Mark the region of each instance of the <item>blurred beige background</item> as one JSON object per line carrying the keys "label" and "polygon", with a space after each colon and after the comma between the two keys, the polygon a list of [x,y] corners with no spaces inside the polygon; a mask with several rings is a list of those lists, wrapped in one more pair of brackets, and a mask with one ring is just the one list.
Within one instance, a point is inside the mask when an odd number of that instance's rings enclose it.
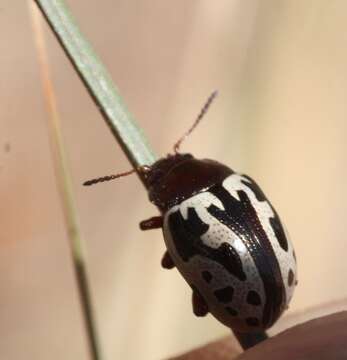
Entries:
{"label": "blurred beige background", "polygon": [[[345,242],[347,203],[346,177],[347,89],[347,2],[341,0],[267,1],[220,0],[216,1],[107,0],[93,1],[68,1],[82,28],[109,69],[125,100],[143,128],[157,153],[163,155],[171,151],[173,144],[190,125],[212,89],[219,89],[220,95],[201,125],[185,143],[182,149],[201,157],[215,158],[257,179],[287,224],[298,255],[299,265],[299,285],[288,313],[271,332],[275,332],[300,318],[314,316],[319,306],[326,306],[347,297]],[[8,360],[21,359],[88,359],[78,300],[62,213],[56,186],[46,127],[47,115],[42,92],[27,2],[2,0],[0,12],[0,99],[0,184],[1,188],[0,297],[0,358]],[[97,318],[106,359],[164,359],[226,334],[228,330],[210,317],[199,319],[192,314],[189,289],[176,271],[164,271],[159,266],[164,247],[161,232],[141,233],[138,228],[138,221],[155,214],[138,179],[134,176],[86,189],[80,185],[85,179],[129,169],[129,165],[52,35],[47,30],[47,40],[65,141],[67,147],[82,230],[88,246],[90,275]]]}

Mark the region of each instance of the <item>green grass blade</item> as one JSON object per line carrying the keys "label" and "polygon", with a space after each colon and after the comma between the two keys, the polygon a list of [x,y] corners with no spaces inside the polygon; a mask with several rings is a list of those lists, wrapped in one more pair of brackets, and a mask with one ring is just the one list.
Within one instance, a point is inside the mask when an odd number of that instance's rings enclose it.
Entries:
{"label": "green grass blade", "polygon": [[124,104],[109,74],[91,47],[78,28],[68,8],[65,4],[63,0],[34,0],[41,10],[54,33],[92,96],[103,115],[109,127],[133,166],[148,165],[152,164],[156,159],[143,134]]}

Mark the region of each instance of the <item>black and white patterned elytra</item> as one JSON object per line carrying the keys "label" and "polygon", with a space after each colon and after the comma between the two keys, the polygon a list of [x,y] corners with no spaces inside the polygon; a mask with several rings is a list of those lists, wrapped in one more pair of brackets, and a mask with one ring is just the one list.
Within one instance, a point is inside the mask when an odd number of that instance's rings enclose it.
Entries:
{"label": "black and white patterned elytra", "polygon": [[236,173],[224,165],[211,160],[198,160],[189,154],[174,154],[155,163],[145,175],[145,181],[149,191],[150,200],[161,210],[162,216],[141,223],[142,230],[162,226],[167,250],[163,263],[166,268],[176,266],[193,290],[193,302],[194,312],[199,315],[205,315],[208,311],[224,324],[240,332],[258,331],[270,327],[287,307],[292,296],[296,280],[296,262],[293,248],[276,212],[259,187],[251,178]]}

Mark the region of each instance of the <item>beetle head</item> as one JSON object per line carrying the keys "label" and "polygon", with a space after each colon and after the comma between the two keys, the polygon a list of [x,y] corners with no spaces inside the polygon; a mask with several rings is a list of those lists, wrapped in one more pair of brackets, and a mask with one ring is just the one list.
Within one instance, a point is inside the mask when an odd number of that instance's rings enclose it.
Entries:
{"label": "beetle head", "polygon": [[161,211],[165,211],[176,204],[213,185],[224,180],[229,175],[234,172],[224,165],[212,160],[199,160],[195,158],[190,154],[185,154],[175,153],[159,160],[146,170],[144,174],[144,180],[149,193],[150,201],[156,205]]}

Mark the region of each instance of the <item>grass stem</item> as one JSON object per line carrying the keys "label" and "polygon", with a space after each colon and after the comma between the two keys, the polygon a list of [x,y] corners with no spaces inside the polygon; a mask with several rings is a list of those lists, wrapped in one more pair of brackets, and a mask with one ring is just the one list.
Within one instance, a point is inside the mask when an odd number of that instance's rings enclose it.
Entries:
{"label": "grass stem", "polygon": [[34,36],[40,68],[42,85],[48,113],[49,113],[48,122],[49,137],[54,161],[57,183],[62,203],[64,216],[67,230],[76,278],[78,286],[79,294],[88,340],[90,354],[91,360],[101,360],[102,358],[93,310],[86,266],[86,254],[84,248],[75,207],[72,185],[65,152],[55,95],[51,78],[50,70],[45,43],[41,17],[35,5],[31,1],[29,4],[32,17]]}

